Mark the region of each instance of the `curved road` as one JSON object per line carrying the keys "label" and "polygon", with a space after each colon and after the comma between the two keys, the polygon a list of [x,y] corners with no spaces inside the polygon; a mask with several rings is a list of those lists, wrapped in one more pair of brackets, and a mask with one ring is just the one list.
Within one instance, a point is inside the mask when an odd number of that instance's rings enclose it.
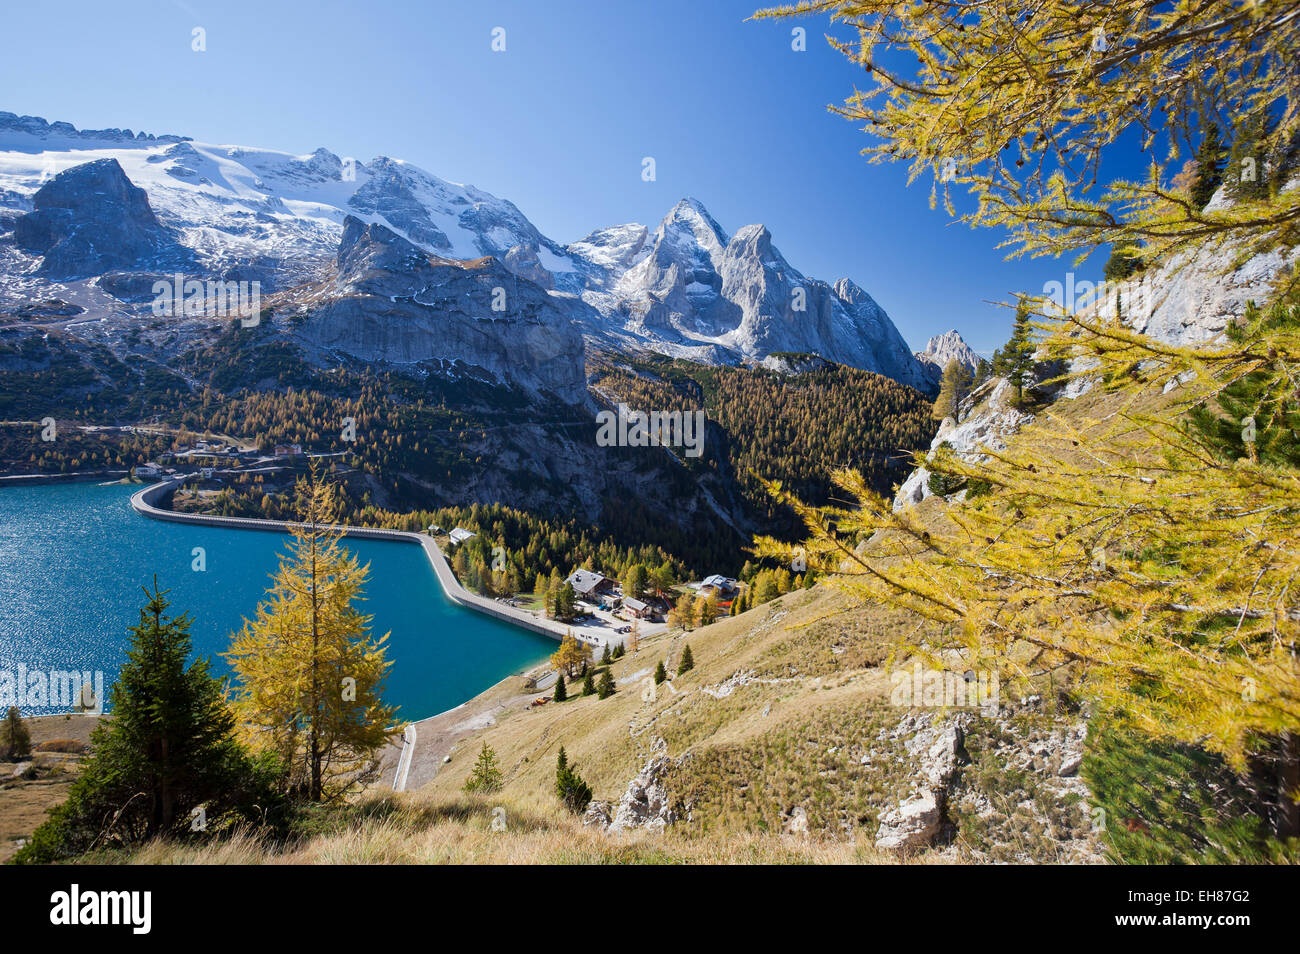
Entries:
{"label": "curved road", "polygon": [[[339,525],[334,528],[347,537],[415,543],[420,545],[431,564],[445,594],[454,603],[486,614],[501,620],[559,640],[575,629],[523,610],[465,590],[455,578],[442,551],[431,536],[407,531]],[[164,521],[286,533],[293,529],[293,523],[272,520],[180,513],[155,507],[155,502],[178,487],[193,474],[152,484],[136,493],[131,498],[131,507],[143,516]]]}

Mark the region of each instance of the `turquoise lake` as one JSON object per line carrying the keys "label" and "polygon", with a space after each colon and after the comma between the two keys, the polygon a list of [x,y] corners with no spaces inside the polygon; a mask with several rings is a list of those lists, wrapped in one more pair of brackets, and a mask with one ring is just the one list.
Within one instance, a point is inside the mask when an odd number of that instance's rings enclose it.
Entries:
{"label": "turquoise lake", "polygon": [[[145,586],[156,579],[171,601],[171,613],[189,612],[195,654],[212,657],[216,673],[230,671],[219,654],[228,648],[230,635],[254,614],[288,538],[277,533],[178,524],[147,519],[133,512],[128,499],[140,486],[68,484],[0,488],[0,671],[103,670],[105,686],[112,684],[125,657],[129,626],[137,624]],[[455,605],[447,599],[420,547],[398,542],[347,540],[345,545],[371,566],[362,611],[371,615],[374,635],[390,632],[387,657],[394,662],[385,689],[385,701],[399,706],[399,720],[416,720],[450,709],[505,677],[539,663],[556,648],[552,640]],[[206,571],[192,570],[194,547],[206,550]]]}

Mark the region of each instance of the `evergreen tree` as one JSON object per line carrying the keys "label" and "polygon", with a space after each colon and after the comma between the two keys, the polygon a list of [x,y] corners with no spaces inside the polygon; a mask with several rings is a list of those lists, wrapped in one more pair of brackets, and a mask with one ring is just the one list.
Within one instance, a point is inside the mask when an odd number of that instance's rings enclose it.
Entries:
{"label": "evergreen tree", "polygon": [[235,720],[227,704],[221,682],[212,675],[206,658],[187,663],[192,650],[189,616],[167,616],[169,604],[156,581],[131,635],[127,658],[109,695],[112,718],[101,720],[91,734],[91,753],[64,803],[55,810],[15,859],[20,863],[46,863],[74,856],[95,847],[126,847],[157,837],[175,837],[200,831],[228,817],[262,818],[278,804],[272,789],[280,767],[273,759],[251,761],[235,739]]}
{"label": "evergreen tree", "polygon": [[1005,377],[1013,388],[1012,404],[1017,407],[1024,406],[1031,399],[1033,378],[1035,343],[1033,339],[1029,303],[1022,299],[1017,305],[1011,338],[994,357],[994,373]]}
{"label": "evergreen tree", "polygon": [[607,641],[604,646],[604,649],[600,660],[602,665],[609,665],[612,661],[611,645]]}
{"label": "evergreen tree", "polygon": [[667,672],[663,661],[661,659],[658,663],[654,673],[654,682],[657,684],[662,684],[667,678]]}
{"label": "evergreen tree", "polygon": [[581,814],[592,800],[592,791],[577,773],[576,766],[570,766],[563,746],[561,746],[557,758],[556,783],[555,789],[557,796],[567,809],[574,814]]}
{"label": "evergreen tree", "polygon": [[[1300,468],[1300,408],[1293,395],[1270,388],[1270,371],[1259,370],[1239,376],[1216,393],[1217,413],[1203,406],[1193,408],[1190,414],[1194,427],[1217,454],[1227,461],[1247,459],[1252,462],[1289,468]],[[1253,302],[1248,304],[1243,321],[1229,323],[1225,331],[1230,342],[1242,345],[1261,333],[1284,334],[1300,331],[1300,303],[1275,302],[1263,316]]]}
{"label": "evergreen tree", "polygon": [[582,696],[590,696],[596,692],[593,671],[589,669],[584,676],[582,687]]}
{"label": "evergreen tree", "polygon": [[31,751],[30,733],[20,714],[18,706],[9,706],[4,722],[0,726],[0,752],[6,759],[17,760],[27,757]]}
{"label": "evergreen tree", "polygon": [[1112,252],[1103,269],[1103,275],[1107,282],[1116,283],[1125,281],[1140,271],[1145,267],[1140,248],[1133,244],[1117,244],[1112,248]]}
{"label": "evergreen tree", "polygon": [[1249,114],[1238,123],[1224,176],[1227,183],[1227,191],[1231,197],[1241,200],[1266,200],[1271,192],[1268,166],[1269,144],[1273,125],[1265,111],[1257,111]]}
{"label": "evergreen tree", "polygon": [[503,776],[495,753],[485,740],[476,760],[475,764],[463,787],[464,791],[468,793],[480,792],[486,794],[498,792],[503,786]]}
{"label": "evergreen tree", "polygon": [[692,651],[687,643],[683,648],[682,654],[677,668],[677,672],[679,676],[693,669],[694,665]]}
{"label": "evergreen tree", "polygon": [[641,599],[644,595],[648,584],[649,576],[647,569],[644,564],[636,563],[629,568],[623,580],[623,592],[625,597],[630,598]]}
{"label": "evergreen tree", "polygon": [[576,614],[576,594],[571,584],[566,581],[560,585],[557,591],[554,604],[555,608],[554,613],[556,620],[571,621]]}
{"label": "evergreen tree", "polygon": [[567,700],[567,691],[563,675],[557,673],[557,679],[554,690],[553,699],[556,702],[562,702]]}
{"label": "evergreen tree", "polygon": [[615,684],[610,670],[605,668],[602,672],[597,688],[598,699],[603,700],[614,694],[616,690]]}
{"label": "evergreen tree", "polygon": [[1190,191],[1189,200],[1201,211],[1207,205],[1222,182],[1224,167],[1224,150],[1217,124],[1210,124],[1206,130],[1196,156],[1197,169]]}

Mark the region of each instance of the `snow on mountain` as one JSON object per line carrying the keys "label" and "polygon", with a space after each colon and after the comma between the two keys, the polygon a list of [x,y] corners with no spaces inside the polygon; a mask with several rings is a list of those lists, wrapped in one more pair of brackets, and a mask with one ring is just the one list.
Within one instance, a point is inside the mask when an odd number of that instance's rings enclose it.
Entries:
{"label": "snow on mountain", "polygon": [[175,136],[132,136],[129,130],[77,131],[68,125],[0,112],[0,204],[28,212],[32,196],[49,179],[68,168],[101,159],[115,159],[133,184],[145,191],[159,222],[175,230],[181,243],[195,250],[205,268],[218,274],[237,264],[256,267],[263,282],[281,288],[315,276],[334,257],[347,215],[386,225],[415,244],[446,258],[474,259],[489,255],[501,257],[514,245],[538,247],[548,270],[563,272],[575,269],[557,244],[542,236],[513,204],[466,185],[448,182],[407,163],[381,156],[367,163],[341,158],[322,148],[302,157],[264,149],[201,143]]}
{"label": "snow on mountain", "polygon": [[[552,297],[555,309],[577,324],[588,343],[617,348],[643,348],[714,363],[736,363],[780,352],[804,352],[887,375],[927,391],[933,382],[879,305],[847,278],[832,285],[803,275],[783,258],[764,225],[748,225],[729,236],[696,199],[682,199],[655,228],[632,224],[604,228],[566,246],[542,234],[514,204],[470,186],[449,182],[405,162],[381,156],[364,163],[320,149],[306,156],[113,129],[78,131],[71,125],[0,112],[0,236],[33,210],[37,191],[59,173],[89,163],[112,160],[131,186],[143,190],[160,227],[191,253],[195,269],[208,277],[259,279],[268,293],[328,279],[348,217],[379,226],[442,259],[469,261],[490,256]],[[40,248],[0,247],[0,304],[40,292]]]}
{"label": "snow on mountain", "polygon": [[594,264],[583,299],[603,318],[603,326],[588,333],[698,360],[732,362],[783,352],[813,353],[834,361],[885,374],[924,390],[932,388],[928,377],[881,307],[851,280],[842,279],[833,286],[804,276],[783,258],[765,225],[747,225],[729,237],[698,200],[687,198],[677,203],[653,231],[635,224],[600,231],[568,247],[569,254]]}

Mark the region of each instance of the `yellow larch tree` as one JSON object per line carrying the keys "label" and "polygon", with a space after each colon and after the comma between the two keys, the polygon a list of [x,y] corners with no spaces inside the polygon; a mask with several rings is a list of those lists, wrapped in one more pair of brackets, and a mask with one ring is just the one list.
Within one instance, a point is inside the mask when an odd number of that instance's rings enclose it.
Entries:
{"label": "yellow larch tree", "polygon": [[394,735],[396,709],[382,702],[382,690],[391,663],[385,658],[388,633],[376,640],[371,637],[371,618],[356,608],[370,569],[340,544],[338,490],[315,470],[296,487],[297,523],[291,525],[292,541],[254,618],[246,621],[226,654],[239,681],[234,702],[245,738],[254,748],[275,751],[286,764],[289,788],[313,801],[337,797],[373,776],[377,766],[376,752]]}

